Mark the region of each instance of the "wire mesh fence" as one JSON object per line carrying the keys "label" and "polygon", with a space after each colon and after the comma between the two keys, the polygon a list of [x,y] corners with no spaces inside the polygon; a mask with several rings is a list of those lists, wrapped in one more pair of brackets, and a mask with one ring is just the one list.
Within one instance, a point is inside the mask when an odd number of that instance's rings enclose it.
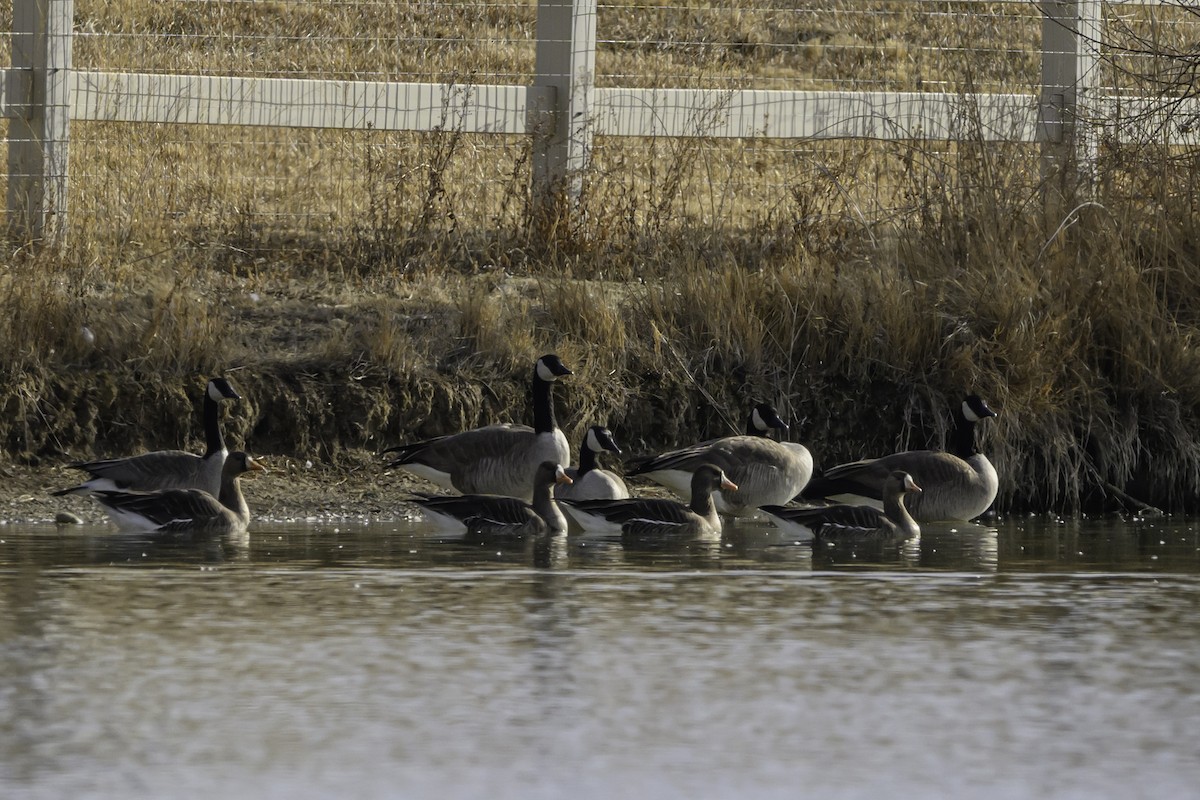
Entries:
{"label": "wire mesh fence", "polygon": [[[382,264],[403,268],[433,257],[471,264],[502,261],[528,241],[531,141],[527,136],[455,132],[451,108],[446,132],[421,132],[93,121],[72,122],[69,195],[73,244],[119,260],[179,247],[246,265],[298,259],[363,267]],[[1041,82],[1043,6],[1035,2],[919,0],[734,1],[730,3],[640,0],[597,5],[596,87],[822,90],[1036,94]],[[627,246],[654,240],[668,230],[759,238],[783,229],[815,248],[836,247],[840,226],[910,225],[930,214],[930,199],[984,181],[989,164],[1006,172],[992,190],[1036,197],[1040,181],[1037,146],[1027,143],[981,145],[967,124],[958,139],[878,141],[708,137],[701,122],[691,138],[597,136],[584,186],[578,235],[593,244]],[[73,70],[80,71],[528,86],[535,80],[538,2],[399,2],[379,0],[75,0]],[[1116,98],[1153,97],[1161,106],[1195,93],[1200,17],[1188,4],[1104,3],[1098,89]],[[1131,195],[1136,193],[1131,143],[1105,142]],[[1190,146],[1162,145],[1172,159],[1191,158]],[[12,31],[11,7],[0,11],[0,28]],[[9,36],[3,35],[0,60],[10,64]]]}

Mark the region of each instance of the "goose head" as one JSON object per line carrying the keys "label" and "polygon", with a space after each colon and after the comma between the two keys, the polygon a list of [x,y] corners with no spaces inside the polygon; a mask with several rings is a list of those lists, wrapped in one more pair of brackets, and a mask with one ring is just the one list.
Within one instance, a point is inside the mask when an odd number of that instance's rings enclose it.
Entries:
{"label": "goose head", "polygon": [[736,491],[739,487],[730,480],[720,468],[712,464],[701,464],[692,475],[691,486],[693,496],[705,493],[711,493],[718,490]]}
{"label": "goose head", "polygon": [[534,481],[535,487],[552,486],[556,484],[572,484],[573,480],[567,474],[562,466],[552,461],[545,461],[540,464],[535,472]]}
{"label": "goose head", "polygon": [[962,403],[961,411],[964,418],[973,423],[978,422],[983,419],[989,417],[995,417],[998,415],[989,408],[983,399],[977,395],[971,394]]}
{"label": "goose head", "polygon": [[910,474],[901,470],[896,470],[890,473],[885,483],[885,493],[889,493],[894,492],[897,496],[904,495],[911,493],[920,493],[923,491]]}
{"label": "goose head", "polygon": [[571,370],[565,366],[559,357],[555,354],[547,354],[540,357],[537,361],[535,367],[535,373],[538,378],[544,382],[551,383],[555,381],[560,377],[573,374]]}
{"label": "goose head", "polygon": [[228,380],[222,377],[214,377],[209,380],[207,388],[207,394],[209,398],[215,402],[220,402],[224,400],[235,400],[240,399],[240,395],[236,391]]}
{"label": "goose head", "polygon": [[598,454],[604,451],[607,451],[619,454],[622,452],[616,442],[610,430],[603,426],[596,425],[588,428],[585,438],[585,446],[592,452]]}
{"label": "goose head", "polygon": [[779,430],[783,434],[788,430],[788,426],[779,415],[773,406],[768,403],[760,402],[755,405],[750,414],[747,427],[747,433],[760,436],[768,436],[771,430]]}
{"label": "goose head", "polygon": [[243,451],[235,451],[226,458],[222,471],[223,477],[236,477],[249,472],[265,472],[266,469],[261,462],[253,458]]}

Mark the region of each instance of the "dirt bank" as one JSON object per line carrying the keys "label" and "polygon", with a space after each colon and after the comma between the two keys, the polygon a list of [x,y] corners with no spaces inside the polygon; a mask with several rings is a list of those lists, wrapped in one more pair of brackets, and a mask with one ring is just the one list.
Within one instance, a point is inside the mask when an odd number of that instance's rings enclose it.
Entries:
{"label": "dirt bank", "polygon": [[[337,465],[285,457],[265,457],[268,473],[242,481],[253,519],[277,521],[313,519],[326,520],[370,518],[386,519],[404,515],[412,509],[404,501],[414,488],[429,489],[430,485],[399,472],[385,471],[380,458],[365,451],[345,452]],[[51,492],[77,483],[81,473],[61,465],[35,467],[16,464],[0,465],[0,523],[34,522],[51,524],[60,512],[69,512],[88,522],[102,522],[107,518],[97,503],[85,497],[52,497]]]}

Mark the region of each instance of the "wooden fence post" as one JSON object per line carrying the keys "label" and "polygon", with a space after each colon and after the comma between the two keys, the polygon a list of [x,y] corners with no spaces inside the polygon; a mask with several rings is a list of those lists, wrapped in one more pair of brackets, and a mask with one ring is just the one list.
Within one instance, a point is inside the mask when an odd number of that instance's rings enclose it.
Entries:
{"label": "wooden fence post", "polygon": [[531,128],[534,138],[532,161],[533,192],[547,222],[557,219],[560,212],[574,207],[580,197],[591,148],[596,39],[597,0],[538,0],[536,67],[535,86],[551,89],[546,95],[547,101],[531,110]]}
{"label": "wooden fence post", "polygon": [[1042,173],[1048,214],[1061,220],[1062,213],[1090,198],[1094,187],[1098,144],[1095,132],[1095,106],[1096,84],[1099,79],[1099,52],[1102,34],[1102,12],[1100,0],[1042,0],[1042,80],[1039,121],[1042,144]]}
{"label": "wooden fence post", "polygon": [[19,237],[61,244],[65,238],[67,214],[67,184],[72,46],[73,0],[13,0],[12,65],[22,79],[17,81],[19,97],[13,99],[16,112],[9,122],[7,217],[9,231]]}

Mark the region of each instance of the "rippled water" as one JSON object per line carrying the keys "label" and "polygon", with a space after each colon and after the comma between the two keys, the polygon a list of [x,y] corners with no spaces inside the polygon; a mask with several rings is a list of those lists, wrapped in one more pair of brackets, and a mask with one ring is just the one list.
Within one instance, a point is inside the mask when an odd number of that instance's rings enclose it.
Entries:
{"label": "rippled water", "polygon": [[1195,797],[1200,783],[1200,527],[1195,521],[1062,523],[1038,518],[984,526],[927,526],[920,540],[897,548],[811,549],[782,541],[765,526],[745,523],[719,541],[633,551],[603,537],[505,545],[438,539],[413,522],[261,527],[245,541],[157,542],[119,536],[106,529],[0,526],[0,797],[308,798],[313,797],[529,798],[673,797],[992,798]]}

